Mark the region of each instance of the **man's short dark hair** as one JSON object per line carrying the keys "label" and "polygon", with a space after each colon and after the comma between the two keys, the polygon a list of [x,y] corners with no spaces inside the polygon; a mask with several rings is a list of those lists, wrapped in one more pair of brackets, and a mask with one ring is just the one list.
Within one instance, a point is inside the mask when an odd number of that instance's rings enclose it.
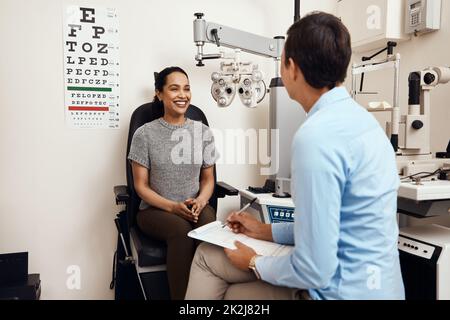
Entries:
{"label": "man's short dark hair", "polygon": [[351,38],[349,32],[340,19],[330,14],[322,12],[315,12],[306,16],[295,23],[288,30],[288,36],[285,46],[285,64],[289,65],[289,58],[292,58],[302,72],[307,83],[311,86],[317,89],[327,88],[332,89],[345,80],[352,53],[351,44]]}

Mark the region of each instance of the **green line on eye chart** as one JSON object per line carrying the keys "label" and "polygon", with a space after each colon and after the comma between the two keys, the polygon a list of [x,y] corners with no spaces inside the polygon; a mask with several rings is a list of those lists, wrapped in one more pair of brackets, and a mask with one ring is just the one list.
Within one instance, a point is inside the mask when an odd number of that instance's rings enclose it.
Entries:
{"label": "green line on eye chart", "polygon": [[88,87],[74,87],[70,86],[66,88],[68,89],[66,90],[71,91],[88,91],[105,92],[112,92],[112,88],[106,88]]}

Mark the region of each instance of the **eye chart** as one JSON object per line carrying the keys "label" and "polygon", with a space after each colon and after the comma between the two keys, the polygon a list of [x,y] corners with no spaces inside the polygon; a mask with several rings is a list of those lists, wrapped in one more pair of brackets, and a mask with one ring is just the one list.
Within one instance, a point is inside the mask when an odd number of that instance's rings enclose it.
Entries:
{"label": "eye chart", "polygon": [[65,8],[63,23],[64,45],[64,72],[65,104],[66,125],[71,128],[90,128],[115,129],[119,128],[119,109],[120,105],[119,100],[120,91],[119,82],[120,65],[119,56],[119,41],[118,16],[115,8],[69,6]]}

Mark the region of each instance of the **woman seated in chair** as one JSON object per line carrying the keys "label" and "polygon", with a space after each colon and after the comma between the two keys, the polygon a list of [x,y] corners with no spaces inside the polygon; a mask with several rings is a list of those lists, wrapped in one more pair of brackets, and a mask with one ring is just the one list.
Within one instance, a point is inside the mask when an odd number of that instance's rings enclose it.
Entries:
{"label": "woman seated in chair", "polygon": [[164,107],[164,116],[141,127],[134,134],[128,157],[131,161],[135,188],[142,201],[137,217],[137,225],[146,235],[167,242],[167,271],[171,296],[172,299],[184,299],[188,281],[190,268],[196,247],[195,241],[186,234],[193,229],[216,220],[215,210],[207,204],[214,191],[214,165],[218,157],[211,130],[203,123],[186,118],[185,114],[190,104],[191,94],[188,76],[181,68],[171,67],[163,70],[156,76],[155,83],[156,93],[152,107]]}

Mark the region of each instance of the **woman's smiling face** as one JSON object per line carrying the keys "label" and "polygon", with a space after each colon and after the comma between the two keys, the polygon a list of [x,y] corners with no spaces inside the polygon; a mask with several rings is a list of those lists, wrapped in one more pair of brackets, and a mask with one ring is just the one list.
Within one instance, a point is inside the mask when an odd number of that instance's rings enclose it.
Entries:
{"label": "woman's smiling face", "polygon": [[186,111],[190,104],[191,98],[191,94],[189,81],[186,75],[180,72],[173,72],[167,76],[165,84],[162,91],[158,91],[156,92],[158,99],[164,103],[165,111],[170,113],[171,115],[176,116],[184,115]]}

